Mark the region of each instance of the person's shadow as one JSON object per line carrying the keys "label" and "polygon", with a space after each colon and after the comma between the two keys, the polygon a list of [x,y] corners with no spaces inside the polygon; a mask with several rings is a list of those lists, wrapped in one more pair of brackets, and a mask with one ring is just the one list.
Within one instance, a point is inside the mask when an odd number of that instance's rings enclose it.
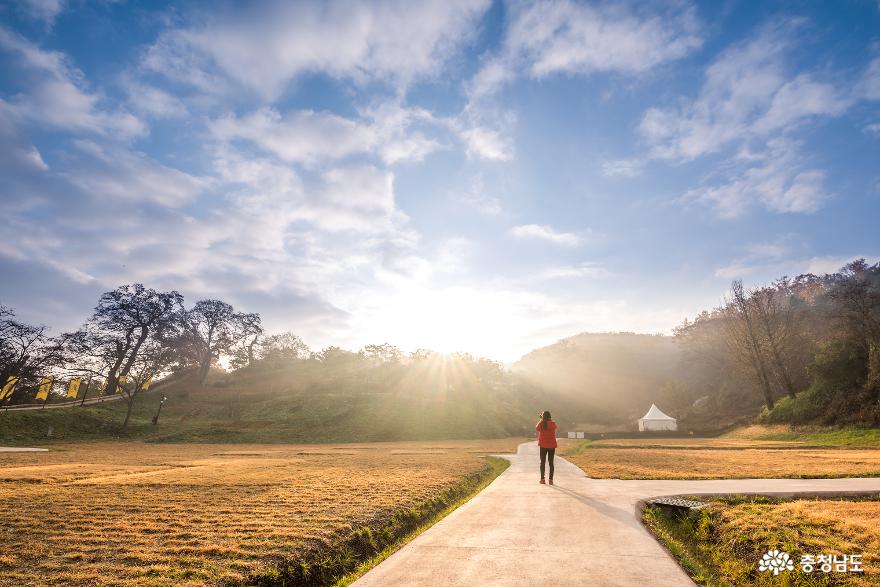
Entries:
{"label": "person's shadow", "polygon": [[601,500],[594,499],[569,489],[564,488],[554,484],[551,488],[573,498],[601,514],[605,516],[634,526],[639,524],[635,510],[630,511],[617,507],[611,505]]}

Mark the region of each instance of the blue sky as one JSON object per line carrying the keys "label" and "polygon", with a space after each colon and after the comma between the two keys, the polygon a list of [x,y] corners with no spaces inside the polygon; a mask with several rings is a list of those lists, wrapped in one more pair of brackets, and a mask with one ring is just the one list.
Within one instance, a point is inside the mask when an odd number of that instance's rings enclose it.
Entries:
{"label": "blue sky", "polygon": [[462,350],[503,360],[580,331],[668,332],[682,320],[716,304],[733,278],[755,285],[782,275],[831,272],[855,257],[880,258],[880,5],[875,1],[803,2],[456,2],[146,3],[33,0],[0,4],[0,201],[5,229],[0,243],[1,299],[23,318],[69,330],[85,319],[100,293],[127,281],[180,291],[191,301],[220,296],[243,310],[260,312],[269,331],[293,330],[314,348],[335,344],[351,348],[388,341],[407,349]]}

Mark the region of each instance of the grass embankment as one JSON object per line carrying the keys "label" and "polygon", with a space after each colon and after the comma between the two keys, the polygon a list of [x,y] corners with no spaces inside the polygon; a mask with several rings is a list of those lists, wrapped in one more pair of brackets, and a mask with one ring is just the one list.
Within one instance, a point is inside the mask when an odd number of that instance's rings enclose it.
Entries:
{"label": "grass embankment", "polygon": [[[763,497],[714,498],[706,508],[686,515],[669,514],[657,507],[647,506],[643,514],[644,522],[698,584],[710,586],[789,586],[847,585],[864,586],[880,584],[880,507],[879,500],[823,499],[780,500]],[[815,555],[823,554],[842,555],[863,554],[863,573],[826,573],[817,567],[807,574],[799,565],[801,555]],[[758,564],[762,556],[771,548],[783,550],[791,556],[795,570],[782,572],[775,578],[771,572],[759,572]]]}
{"label": "grass embankment", "polygon": [[[189,378],[136,397],[128,430],[123,434],[121,427],[127,408],[125,400],[91,406],[31,411],[0,411],[0,443],[14,446],[122,437],[157,442],[247,443],[362,442],[483,438],[502,438],[529,434],[537,407],[518,395],[459,386],[440,389],[427,385],[401,392],[392,381],[357,381],[348,376],[335,380],[319,379],[306,365],[274,370],[248,371],[213,375],[210,386],[202,387]],[[150,424],[162,396],[167,396],[157,427]]]}
{"label": "grass embankment", "polygon": [[507,465],[485,455],[514,451],[519,440],[323,445],[262,445],[158,444],[107,442],[61,445],[47,453],[0,453],[0,584],[17,585],[147,585],[262,584],[303,581],[318,584],[331,584],[474,492]]}
{"label": "grass embankment", "polygon": [[862,476],[880,476],[880,431],[874,429],[794,430],[789,427],[752,426],[715,438],[641,439],[637,438],[573,442],[569,440],[562,441],[563,455],[593,478],[650,479],[792,478],[820,478]]}
{"label": "grass embankment", "polygon": [[814,427],[768,426],[754,426],[756,440],[800,442],[806,444],[833,447],[880,447],[880,428],[868,428],[846,427],[842,428]]}

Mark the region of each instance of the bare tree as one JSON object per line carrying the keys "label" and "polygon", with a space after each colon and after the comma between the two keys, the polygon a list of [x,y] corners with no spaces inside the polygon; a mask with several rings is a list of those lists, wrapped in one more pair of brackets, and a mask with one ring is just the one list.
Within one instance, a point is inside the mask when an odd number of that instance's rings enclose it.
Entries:
{"label": "bare tree", "polygon": [[49,336],[47,327],[42,325],[34,326],[14,319],[14,313],[8,308],[0,305],[0,387],[4,386],[11,377],[15,377],[17,382],[9,395],[0,399],[0,403],[11,403],[18,402],[26,395],[26,390],[36,382],[39,377],[48,375],[64,364],[67,359],[58,340]]}
{"label": "bare tree", "polygon": [[730,298],[726,300],[723,311],[726,329],[726,342],[733,353],[740,361],[748,363],[753,370],[757,378],[768,409],[772,409],[775,404],[764,348],[756,322],[755,310],[750,300],[744,291],[741,280],[732,281]]}
{"label": "bare tree", "polygon": [[[260,339],[263,334],[263,330],[259,314],[242,314],[240,319],[236,327],[236,338],[240,339],[241,343],[238,350],[245,351],[237,354],[239,364],[245,359],[245,365],[237,365],[240,366],[251,365],[257,358],[257,349]],[[234,353],[234,359],[237,357]]]}
{"label": "bare tree", "polygon": [[211,365],[224,354],[231,353],[237,344],[258,332],[262,332],[259,315],[236,312],[230,304],[217,299],[206,299],[196,303],[193,308],[182,313],[182,331],[178,339],[178,346],[185,358],[198,365],[198,376],[201,384],[205,386]]}
{"label": "bare tree", "polygon": [[[796,392],[785,356],[790,342],[797,334],[789,297],[780,294],[779,288],[764,287],[751,291],[749,303],[755,310],[757,329],[766,343],[770,360],[784,389],[791,398],[795,398]],[[783,284],[787,278],[783,278]]]}
{"label": "bare tree", "polygon": [[832,277],[832,284],[827,294],[833,303],[833,315],[844,331],[854,334],[857,343],[867,351],[874,345],[880,343],[880,263],[870,267],[863,258],[849,263],[837,274]]}
{"label": "bare tree", "polygon": [[156,335],[170,327],[182,308],[183,298],[177,291],[160,292],[140,284],[124,285],[102,295],[92,316],[82,330],[83,335],[70,337],[69,342],[79,345],[79,349],[87,363],[92,363],[105,371],[107,393],[115,393],[120,377],[128,376],[143,346],[151,335]]}
{"label": "bare tree", "polygon": [[123,432],[127,430],[136,396],[144,391],[146,386],[166,372],[176,359],[176,349],[167,345],[160,335],[152,336],[142,347],[130,371],[127,381],[127,385],[123,386],[121,390],[127,402],[127,410],[125,419],[122,426]]}

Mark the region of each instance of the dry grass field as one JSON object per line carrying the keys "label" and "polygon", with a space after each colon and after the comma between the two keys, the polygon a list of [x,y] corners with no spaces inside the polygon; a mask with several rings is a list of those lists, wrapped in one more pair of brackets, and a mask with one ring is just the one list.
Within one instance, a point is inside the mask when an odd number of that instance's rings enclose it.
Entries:
{"label": "dry grass field", "polygon": [[483,454],[514,452],[519,439],[329,445],[258,445],[160,444],[107,442],[57,445],[49,453],[0,453],[0,585],[202,585],[225,581],[233,583],[270,569],[273,560],[284,559],[351,535],[356,529],[389,519],[394,513],[413,508],[486,466]]}
{"label": "dry grass field", "polygon": [[594,478],[648,479],[805,478],[863,476],[880,476],[880,448],[876,444],[828,442],[820,435],[805,436],[757,426],[739,430],[731,434],[715,438],[645,438],[611,439],[587,442],[564,439],[560,441],[561,454]]}
{"label": "dry grass field", "polygon": [[[788,501],[762,498],[715,499],[702,512],[683,518],[674,518],[656,510],[647,510],[645,518],[649,526],[681,561],[699,583],[705,585],[838,585],[867,586],[880,584],[880,500],[801,499]],[[863,556],[863,573],[823,573],[818,567],[806,574],[797,565],[804,554],[816,556],[820,554],[846,555],[859,554]],[[786,551],[793,558],[795,570],[773,578],[771,573],[756,573],[759,558],[771,547]]]}

